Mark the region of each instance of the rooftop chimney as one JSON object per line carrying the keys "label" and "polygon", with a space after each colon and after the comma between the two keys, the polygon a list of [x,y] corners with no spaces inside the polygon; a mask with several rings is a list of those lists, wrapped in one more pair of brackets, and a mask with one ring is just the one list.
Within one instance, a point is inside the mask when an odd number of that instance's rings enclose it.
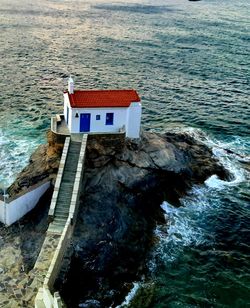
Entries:
{"label": "rooftop chimney", "polygon": [[68,90],[69,94],[73,94],[74,92],[74,82],[71,76],[70,76],[68,80]]}

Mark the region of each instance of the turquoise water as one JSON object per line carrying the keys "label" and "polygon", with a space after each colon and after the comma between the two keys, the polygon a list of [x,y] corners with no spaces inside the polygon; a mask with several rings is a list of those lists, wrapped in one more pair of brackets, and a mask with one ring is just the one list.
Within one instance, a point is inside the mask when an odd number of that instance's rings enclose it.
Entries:
{"label": "turquoise water", "polygon": [[[62,110],[62,90],[66,87],[67,77],[72,74],[78,88],[136,88],[141,95],[143,106],[143,128],[155,131],[176,130],[185,130],[211,147],[214,153],[234,176],[232,183],[224,183],[213,177],[203,186],[193,188],[189,196],[182,200],[183,207],[175,209],[169,204],[163,203],[169,223],[155,230],[160,239],[148,261],[149,273],[147,279],[156,286],[151,307],[250,307],[249,284],[249,218],[250,214],[249,175],[245,167],[249,161],[250,130],[249,85],[250,68],[249,53],[249,19],[250,5],[247,0],[205,0],[197,2],[160,0],[152,1],[104,1],[42,0],[37,3],[24,0],[0,0],[0,51],[1,55],[0,136],[0,186],[9,185],[16,175],[27,163],[29,156],[39,143],[45,142],[45,133],[49,126],[51,115]],[[237,155],[230,153],[226,150],[233,150]],[[143,281],[138,283],[143,286]]]}

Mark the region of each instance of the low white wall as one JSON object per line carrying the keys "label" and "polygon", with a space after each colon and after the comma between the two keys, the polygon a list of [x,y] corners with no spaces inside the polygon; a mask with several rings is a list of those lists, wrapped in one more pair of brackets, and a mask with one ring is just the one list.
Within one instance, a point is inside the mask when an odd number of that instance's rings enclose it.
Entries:
{"label": "low white wall", "polygon": [[[3,201],[0,202],[0,218],[1,222],[7,225],[11,225],[12,224],[21,218],[27,213],[35,207],[42,195],[46,192],[50,185],[50,182],[46,182],[40,186],[31,191],[30,191],[16,199],[10,202],[9,204],[7,201],[5,206]],[[4,210],[4,206],[6,207]]]}
{"label": "low white wall", "polygon": [[5,206],[4,202],[0,200],[0,221],[3,223],[5,223]]}

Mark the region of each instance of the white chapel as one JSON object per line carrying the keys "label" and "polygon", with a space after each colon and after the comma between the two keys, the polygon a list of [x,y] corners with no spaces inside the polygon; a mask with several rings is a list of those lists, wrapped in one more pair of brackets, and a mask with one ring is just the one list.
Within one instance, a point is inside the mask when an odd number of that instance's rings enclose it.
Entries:
{"label": "white chapel", "polygon": [[68,90],[64,92],[64,117],[70,133],[113,133],[125,130],[126,136],[130,138],[139,138],[140,133],[142,106],[141,108],[140,98],[135,90],[74,90],[74,80],[70,77],[68,81]]}

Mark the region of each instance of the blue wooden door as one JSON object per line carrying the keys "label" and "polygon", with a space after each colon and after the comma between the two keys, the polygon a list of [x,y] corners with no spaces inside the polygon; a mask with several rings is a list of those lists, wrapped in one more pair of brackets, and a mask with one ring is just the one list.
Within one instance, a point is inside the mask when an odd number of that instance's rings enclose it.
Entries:
{"label": "blue wooden door", "polygon": [[80,132],[86,132],[90,131],[90,122],[91,114],[89,113],[82,113],[84,114],[80,114]]}

